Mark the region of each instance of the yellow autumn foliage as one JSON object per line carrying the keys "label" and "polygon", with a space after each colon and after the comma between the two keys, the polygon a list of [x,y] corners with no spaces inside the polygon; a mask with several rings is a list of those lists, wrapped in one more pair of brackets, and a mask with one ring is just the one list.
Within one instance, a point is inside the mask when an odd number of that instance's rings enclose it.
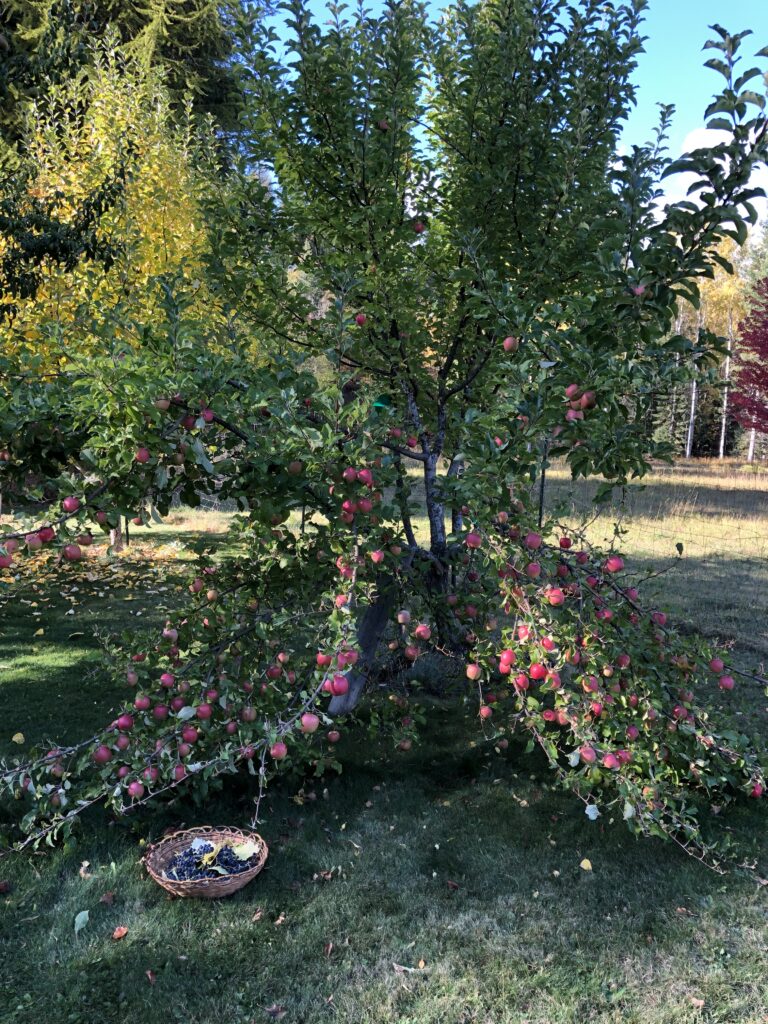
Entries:
{"label": "yellow autumn foliage", "polygon": [[[35,170],[29,190],[39,199],[52,202],[56,215],[66,222],[75,209],[125,162],[128,170],[124,192],[101,219],[100,234],[118,245],[118,259],[108,271],[98,262],[81,261],[72,272],[50,263],[43,266],[43,281],[34,299],[16,301],[18,312],[11,323],[2,324],[4,352],[32,360],[41,373],[81,360],[106,340],[138,345],[141,325],[151,324],[160,292],[154,280],[160,275],[181,275],[191,281],[201,280],[201,258],[206,246],[206,234],[196,197],[199,184],[191,155],[193,134],[174,124],[161,83],[129,66],[113,51],[105,50],[86,79],[70,81],[52,89],[32,114],[27,150]],[[205,289],[201,283],[199,298],[201,309],[206,305]]]}

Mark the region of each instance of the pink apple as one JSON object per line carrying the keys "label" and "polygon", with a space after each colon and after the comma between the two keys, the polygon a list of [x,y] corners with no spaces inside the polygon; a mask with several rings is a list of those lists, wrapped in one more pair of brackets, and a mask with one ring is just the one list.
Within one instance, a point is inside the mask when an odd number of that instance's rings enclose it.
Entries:
{"label": "pink apple", "polygon": [[159,704],[154,707],[152,712],[153,716],[156,720],[161,721],[167,719],[169,712],[169,708],[165,705]]}
{"label": "pink apple", "polygon": [[470,532],[465,539],[466,546],[471,549],[478,549],[482,543],[482,539],[481,535],[475,532]]}
{"label": "pink apple", "polygon": [[609,769],[618,769],[620,765],[619,757],[612,753],[607,753],[602,759],[602,766]]}
{"label": "pink apple", "polygon": [[524,543],[529,549],[534,550],[538,549],[541,547],[543,540],[540,534],[533,532],[529,532],[524,539]]}
{"label": "pink apple", "polygon": [[517,351],[519,347],[519,339],[512,336],[508,336],[503,339],[502,346],[504,351],[508,353],[511,352],[513,353]]}
{"label": "pink apple", "polygon": [[117,722],[117,728],[121,731],[126,732],[131,730],[134,725],[134,719],[132,715],[126,713],[118,717]]}
{"label": "pink apple", "polygon": [[141,782],[137,781],[133,781],[127,786],[128,795],[133,799],[139,800],[144,796],[145,788]]}
{"label": "pink apple", "polygon": [[75,496],[68,496],[63,499],[62,504],[63,511],[69,514],[77,512],[80,507],[80,500]]}
{"label": "pink apple", "polygon": [[145,695],[137,695],[134,701],[134,706],[137,711],[147,711],[151,706],[151,700],[149,696]]}
{"label": "pink apple", "polygon": [[349,689],[349,682],[347,676],[339,673],[335,673],[331,681],[331,689],[330,691],[333,696],[342,696],[348,693]]}
{"label": "pink apple", "polygon": [[165,688],[172,688],[175,683],[175,676],[171,673],[165,672],[160,675],[160,685]]}
{"label": "pink apple", "polygon": [[112,758],[112,752],[107,746],[102,744],[95,749],[92,755],[93,761],[98,765],[106,765]]}
{"label": "pink apple", "polygon": [[431,629],[427,624],[421,623],[414,629],[414,635],[418,640],[428,641],[431,637]]}
{"label": "pink apple", "polygon": [[135,454],[135,461],[144,464],[149,461],[151,456],[149,450],[145,447],[140,447]]}
{"label": "pink apple", "polygon": [[156,782],[158,778],[159,774],[158,769],[153,766],[148,766],[143,773],[143,777],[146,782],[152,784]]}
{"label": "pink apple", "polygon": [[721,673],[725,667],[722,658],[716,657],[710,660],[709,665],[710,670],[715,673]]}
{"label": "pink apple", "polygon": [[270,754],[273,759],[278,760],[284,759],[287,755],[288,752],[286,744],[282,741],[278,739],[270,748]]}
{"label": "pink apple", "polygon": [[719,678],[718,684],[721,689],[729,691],[734,689],[735,682],[732,676],[728,675],[724,675]]}
{"label": "pink apple", "polygon": [[588,764],[591,764],[595,762],[597,758],[597,754],[593,747],[586,745],[579,748],[579,753],[581,760]]}
{"label": "pink apple", "polygon": [[367,322],[367,316],[362,312],[355,315],[355,321],[357,325],[362,326]]}
{"label": "pink apple", "polygon": [[611,555],[605,562],[603,567],[606,572],[613,573],[621,571],[624,567],[624,561],[617,555]]}
{"label": "pink apple", "polygon": [[546,592],[546,598],[551,606],[559,606],[563,604],[565,600],[565,594],[560,588],[552,588]]}
{"label": "pink apple", "polygon": [[479,710],[479,715],[481,719],[486,720],[490,719],[493,713],[492,708],[487,705],[482,705]]}
{"label": "pink apple", "polygon": [[320,721],[319,717],[315,714],[308,712],[301,715],[301,728],[304,733],[311,734],[317,731]]}

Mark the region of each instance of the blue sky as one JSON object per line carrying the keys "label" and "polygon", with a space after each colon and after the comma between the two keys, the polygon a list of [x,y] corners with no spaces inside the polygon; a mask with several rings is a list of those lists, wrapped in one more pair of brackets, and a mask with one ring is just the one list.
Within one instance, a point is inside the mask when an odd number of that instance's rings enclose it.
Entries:
{"label": "blue sky", "polygon": [[742,42],[743,70],[753,65],[748,62],[755,52],[768,44],[768,0],[652,0],[645,21],[644,33],[647,37],[644,54],[640,55],[635,80],[638,86],[638,106],[629,118],[623,139],[629,145],[643,142],[650,138],[657,121],[658,103],[673,103],[677,109],[670,138],[670,151],[676,155],[680,152],[686,137],[690,132],[703,126],[703,111],[723,80],[717,73],[703,67],[704,61],[716,52],[702,50],[704,43],[714,35],[707,26],[718,22],[732,34],[750,28],[754,34]]}

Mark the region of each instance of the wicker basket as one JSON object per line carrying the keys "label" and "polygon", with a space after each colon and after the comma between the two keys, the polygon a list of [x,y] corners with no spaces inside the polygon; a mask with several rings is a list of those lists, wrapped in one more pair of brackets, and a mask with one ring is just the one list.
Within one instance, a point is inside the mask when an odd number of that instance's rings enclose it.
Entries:
{"label": "wicker basket", "polygon": [[[157,884],[176,897],[212,899],[222,898],[232,894],[245,886],[261,871],[268,856],[268,846],[257,833],[226,826],[222,827],[203,826],[171,833],[149,848],[143,859],[148,872]],[[194,839],[204,839],[213,843],[224,842],[238,843],[248,841],[254,842],[259,846],[258,859],[252,867],[238,874],[204,879],[178,881],[162,876],[176,854],[188,848]]]}

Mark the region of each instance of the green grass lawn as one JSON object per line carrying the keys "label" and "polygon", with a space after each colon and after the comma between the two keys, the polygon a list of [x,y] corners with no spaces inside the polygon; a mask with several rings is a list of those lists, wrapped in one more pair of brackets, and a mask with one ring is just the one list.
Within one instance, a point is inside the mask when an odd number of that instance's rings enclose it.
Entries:
{"label": "green grass lawn", "polygon": [[[0,898],[0,1023],[130,1024],[252,1024],[278,1019],[290,1024],[332,1021],[366,1024],[766,1024],[768,1020],[768,884],[768,841],[763,810],[755,803],[730,812],[724,824],[757,870],[716,875],[668,844],[631,838],[621,822],[587,820],[579,803],[552,789],[544,765],[514,745],[501,754],[477,732],[475,713],[432,701],[423,742],[407,754],[357,738],[348,728],[338,750],[344,773],[311,787],[289,776],[272,786],[262,808],[261,830],[271,849],[266,871],[238,895],[218,903],[171,901],[150,881],[140,862],[144,843],[179,823],[248,823],[254,799],[245,776],[200,808],[185,800],[117,822],[95,813],[86,820],[74,848],[0,859],[0,878],[11,890]],[[146,540],[113,566],[96,564],[56,578],[54,586],[29,581],[0,605],[0,751],[20,751],[10,738],[74,740],[101,724],[122,696],[99,673],[98,634],[161,621],[180,598],[187,578],[185,539],[220,528],[225,517],[178,515],[151,535],[160,557]],[[680,612],[730,642],[751,637],[745,663],[759,657],[765,634],[764,593],[734,597],[730,566],[739,537],[721,524],[696,570],[709,588],[694,583],[688,601],[671,574],[657,578],[661,602],[680,602]],[[711,693],[712,704],[743,731],[767,736],[766,697],[757,684],[743,683],[731,694]],[[641,504],[630,517],[629,551],[648,567],[668,556],[645,535],[654,516],[673,532],[679,524],[667,504],[667,515]],[[716,480],[689,485],[699,505],[719,506]],[[739,583],[766,587],[766,566],[758,562]],[[765,496],[755,493],[754,523],[765,538]],[[85,909],[90,921],[76,937],[74,917]],[[706,557],[721,561],[723,576],[712,575]],[[129,930],[119,942],[110,936],[121,924]]]}

